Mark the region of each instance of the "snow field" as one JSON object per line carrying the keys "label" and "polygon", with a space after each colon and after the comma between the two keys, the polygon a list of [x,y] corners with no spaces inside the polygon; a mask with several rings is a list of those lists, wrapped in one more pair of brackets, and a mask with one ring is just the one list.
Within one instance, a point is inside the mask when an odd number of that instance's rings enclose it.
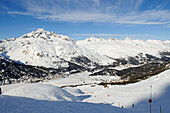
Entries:
{"label": "snow field", "polygon": [[[125,108],[139,111],[139,113],[141,113],[149,111],[149,104],[148,100],[150,97],[150,90],[151,90],[150,86],[152,86],[153,111],[157,112],[157,109],[158,111],[160,105],[167,107],[166,110],[170,112],[170,110],[168,110],[168,107],[170,104],[170,99],[169,101],[167,97],[169,97],[170,93],[169,89],[170,83],[170,70],[168,70],[164,72],[152,77],[148,79],[137,83],[125,85],[113,85],[115,86],[108,85],[108,88],[104,88],[103,86],[95,85],[93,87],[90,85],[79,86],[75,88],[70,87],[68,88],[64,88],[72,94],[80,96],[83,95],[89,96],[89,98],[87,98],[83,99],[83,102],[98,103],[107,103],[113,105],[111,106],[122,107],[122,106]],[[76,89],[84,93],[80,94],[79,94],[75,91]],[[132,104],[136,105],[134,109],[131,108],[132,106]],[[57,85],[58,84],[56,80],[56,84],[55,82],[52,82],[52,84]],[[67,83],[70,84],[69,81],[69,77],[67,80],[66,78]],[[163,102],[160,100],[158,99],[162,99],[164,101]],[[162,97],[162,95],[165,95],[165,97]],[[68,85],[66,84],[64,83],[64,85]],[[109,98],[108,96],[109,94]]]}
{"label": "snow field", "polygon": [[[104,88],[104,86],[95,85],[95,84],[90,85],[86,85],[75,87],[66,87],[62,89],[57,86],[62,86],[67,85],[83,83],[85,81],[91,82],[88,76],[88,72],[84,73],[74,74],[66,78],[58,80],[51,81],[43,83],[33,84],[24,84],[8,85],[2,86],[3,91],[3,95],[0,96],[0,101],[1,101],[0,105],[1,107],[0,112],[5,113],[23,112],[27,113],[34,112],[39,112],[48,111],[45,109],[50,109],[48,113],[55,113],[54,111],[65,113],[80,113],[78,112],[87,113],[91,112],[94,113],[109,113],[107,112],[114,113],[149,113],[149,104],[148,100],[150,97],[150,90],[151,90],[150,86],[152,86],[152,111],[155,113],[159,113],[160,104],[162,107],[162,111],[168,113],[170,112],[169,105],[170,107],[170,70],[161,73],[146,80],[137,83],[125,85],[113,85],[115,86],[108,85],[108,88]],[[136,105],[133,109],[132,104]],[[123,106],[124,109],[118,108]],[[15,111],[11,111],[12,108]],[[17,104],[20,103],[20,106]],[[42,107],[47,107],[45,108]]]}

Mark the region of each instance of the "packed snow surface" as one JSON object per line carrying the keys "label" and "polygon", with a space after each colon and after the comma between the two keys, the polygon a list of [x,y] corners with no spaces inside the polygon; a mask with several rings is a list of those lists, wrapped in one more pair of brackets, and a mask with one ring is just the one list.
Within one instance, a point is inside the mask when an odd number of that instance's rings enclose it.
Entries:
{"label": "packed snow surface", "polygon": [[[57,86],[62,86],[74,84],[80,84],[90,81],[89,77],[86,77],[85,73],[76,74],[69,78],[59,79],[61,80],[55,80],[43,83],[33,84],[22,84],[8,85],[2,86],[3,93],[0,97],[0,101],[1,101],[0,105],[1,107],[0,112],[3,113],[26,112],[24,113],[37,112],[46,112],[53,113],[57,112],[66,113],[80,113],[78,112],[87,113],[91,112],[94,113],[109,113],[107,112],[114,113],[145,113],[149,112],[150,106],[148,100],[150,97],[150,93],[152,93],[152,112],[156,113],[160,113],[160,104],[162,108],[162,113],[170,113],[169,105],[170,107],[170,99],[169,101],[170,95],[170,70],[167,70],[146,80],[137,83],[125,85],[109,85],[105,89],[104,86],[100,86],[93,83],[92,84],[75,87],[66,87],[63,89],[61,89]],[[78,97],[78,102],[73,100],[77,100]],[[85,77],[79,77],[83,75]],[[131,105],[134,104],[134,107]],[[120,108],[123,107],[124,109]],[[71,80],[74,79],[74,81]]]}

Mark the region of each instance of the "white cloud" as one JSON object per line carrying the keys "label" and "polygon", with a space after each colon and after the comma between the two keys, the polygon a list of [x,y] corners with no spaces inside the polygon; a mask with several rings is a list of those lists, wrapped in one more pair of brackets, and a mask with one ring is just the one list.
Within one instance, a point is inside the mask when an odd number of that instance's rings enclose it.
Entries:
{"label": "white cloud", "polygon": [[8,14],[12,14],[23,15],[34,15],[32,13],[26,12],[14,11],[8,11]]}
{"label": "white cloud", "polygon": [[120,18],[119,19],[117,22],[118,23],[122,23],[137,24],[165,24],[170,23],[170,11],[166,10],[153,10],[155,9],[141,12],[136,12],[130,13]]}
{"label": "white cloud", "polygon": [[41,19],[45,19],[53,21],[75,22],[105,22],[109,23],[130,24],[139,24],[144,25],[149,24],[147,25],[160,24],[170,24],[170,11],[168,10],[159,10],[159,8],[150,10],[142,11],[139,10],[139,9],[143,3],[144,0],[80,0],[30,0],[19,0],[20,2],[20,7],[25,8],[25,11],[8,11],[9,14],[26,15],[30,15],[36,18]]}
{"label": "white cloud", "polygon": [[139,8],[143,2],[143,0],[132,0],[132,5],[135,10]]}
{"label": "white cloud", "polygon": [[42,17],[42,15],[36,18],[43,19],[49,19],[62,21],[73,22],[86,22],[90,21],[95,22],[106,22],[111,20],[115,17],[113,15],[98,13],[93,13],[76,12],[72,13],[67,13],[55,15],[43,15]]}

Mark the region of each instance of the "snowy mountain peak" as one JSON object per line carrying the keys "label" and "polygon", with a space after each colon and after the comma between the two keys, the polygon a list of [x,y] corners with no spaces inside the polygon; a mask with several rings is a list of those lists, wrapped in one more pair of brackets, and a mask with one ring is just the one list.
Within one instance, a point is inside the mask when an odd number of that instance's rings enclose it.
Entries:
{"label": "snowy mountain peak", "polygon": [[112,41],[119,40],[111,37],[106,40],[111,41]]}
{"label": "snowy mountain peak", "polygon": [[170,44],[170,40],[167,40],[163,42],[166,44]]}
{"label": "snowy mountain peak", "polygon": [[46,31],[42,28],[39,28],[35,31],[44,32]]}
{"label": "snowy mountain peak", "polygon": [[91,42],[100,41],[104,41],[106,39],[102,38],[97,38],[92,36],[84,40],[87,42]]}
{"label": "snowy mountain peak", "polygon": [[126,41],[130,41],[133,40],[129,37],[126,37],[125,39]]}
{"label": "snowy mountain peak", "polygon": [[67,41],[74,42],[72,39],[67,36],[60,35],[52,31],[50,32],[51,31],[47,31],[41,28],[38,29],[29,33],[25,34],[19,38],[30,38],[39,39],[50,40],[55,39]]}
{"label": "snowy mountain peak", "polygon": [[116,41],[142,41],[144,40],[135,39],[137,40],[132,39],[128,37],[127,37],[123,40],[121,40],[114,38],[111,37],[107,39],[101,38],[97,38],[92,36],[84,40],[78,41],[76,42],[83,42],[81,41],[86,42],[100,42],[107,41],[105,42]]}
{"label": "snowy mountain peak", "polygon": [[50,39],[50,37],[49,37],[51,33],[46,31],[42,29],[38,29],[35,31],[33,31],[29,33],[25,34],[22,36],[20,37],[23,38],[39,38],[46,39]]}
{"label": "snowy mountain peak", "polygon": [[92,36],[86,39],[89,43],[90,42],[98,39]]}

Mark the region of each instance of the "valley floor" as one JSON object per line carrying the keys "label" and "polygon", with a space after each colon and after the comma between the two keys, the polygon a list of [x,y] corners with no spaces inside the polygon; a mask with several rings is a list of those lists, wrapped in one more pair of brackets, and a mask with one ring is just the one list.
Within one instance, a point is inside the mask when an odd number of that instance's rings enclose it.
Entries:
{"label": "valley floor", "polygon": [[[71,75],[66,78],[41,83],[27,84],[22,83],[18,84],[8,85],[1,86],[3,92],[0,98],[0,113],[43,113],[86,113],[150,113],[150,106],[148,100],[150,97],[150,93],[152,96],[152,113],[160,113],[160,105],[162,109],[162,113],[170,113],[170,108],[169,110],[170,102],[170,69],[163,72],[146,80],[137,83],[125,85],[114,85],[106,87],[100,85],[96,85],[100,79],[93,78],[88,76],[88,72],[85,72]],[[84,85],[75,87],[65,87],[61,89],[60,87],[65,86],[72,85],[76,85],[78,84],[88,84]],[[115,77],[111,79],[116,79]],[[134,107],[131,106],[134,105]]]}

